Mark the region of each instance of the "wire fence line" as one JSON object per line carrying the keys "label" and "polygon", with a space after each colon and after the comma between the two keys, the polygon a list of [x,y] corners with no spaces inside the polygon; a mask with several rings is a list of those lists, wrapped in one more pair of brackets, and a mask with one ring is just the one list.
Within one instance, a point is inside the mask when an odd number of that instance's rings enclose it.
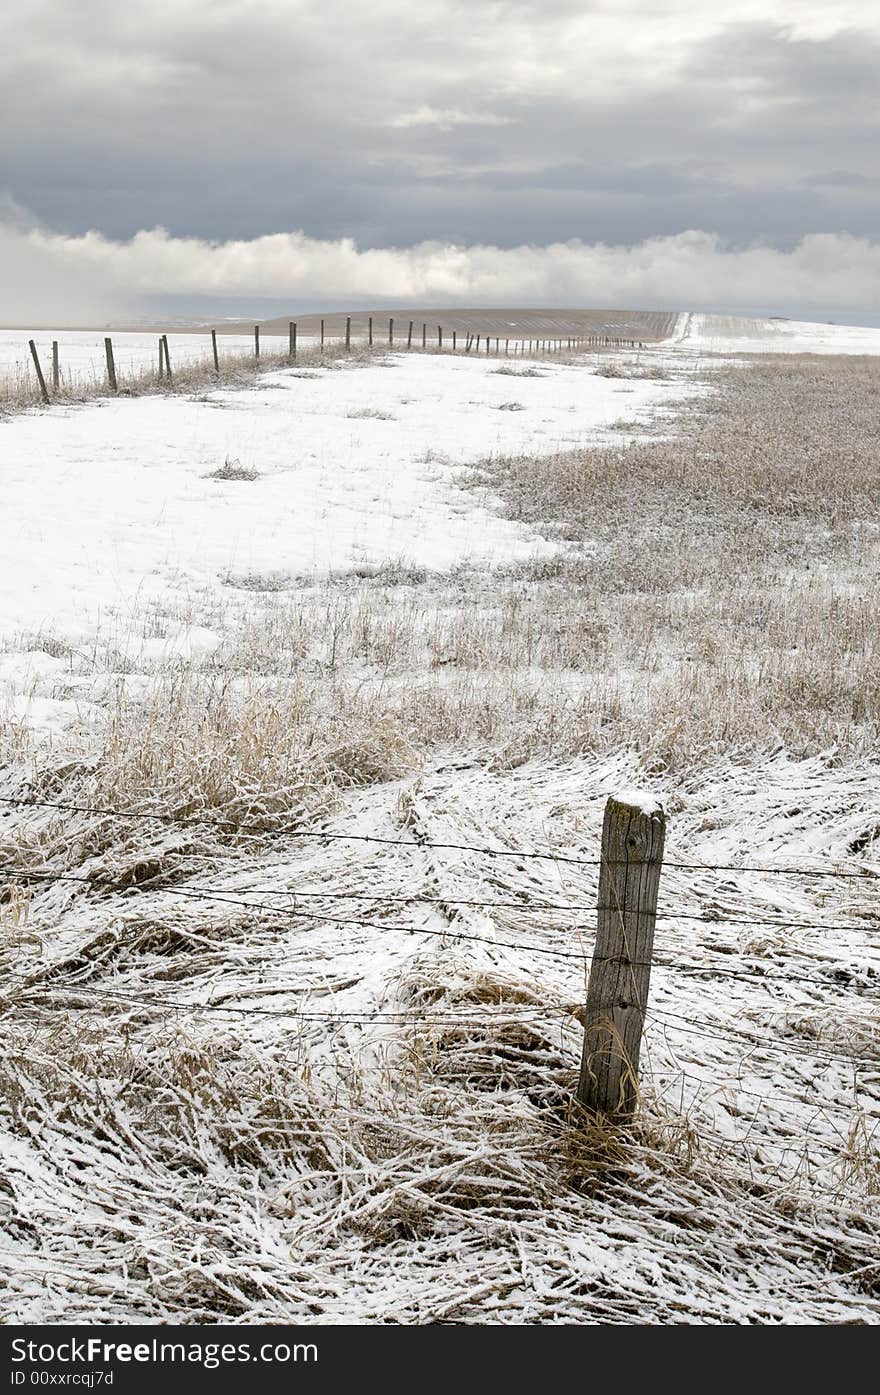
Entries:
{"label": "wire fence line", "polygon": [[[568,1017],[573,1015],[570,1007],[560,1004],[494,1004],[498,1013],[486,1016],[487,1004],[474,1005],[484,1016],[466,1015],[460,1010],[456,1013],[441,1013],[412,1009],[339,1012],[321,1012],[308,1009],[289,1009],[283,1010],[215,1003],[199,1004],[181,1004],[114,989],[95,989],[89,986],[88,991],[75,987],[58,990],[66,996],[114,1001],[151,1009],[162,1008],[168,1015],[186,1013],[217,1013],[236,1016],[254,1016],[291,1022],[331,1023],[338,1025],[438,1026],[463,1029],[486,1028],[508,1019],[517,1022],[556,1012]],[[640,1075],[654,1079],[684,1079],[704,1088],[711,1083],[677,1065],[662,1068],[642,1070]],[[814,1116],[835,1116],[852,1121],[854,1109],[864,1110],[855,1098],[851,1107],[803,1101],[803,1105],[813,1108]],[[683,1028],[682,1035],[703,1038],[730,1039],[720,1033]],[[767,1096],[744,1088],[736,1081],[736,1093],[766,1104]],[[775,1111],[791,1117],[801,1117],[791,1106],[774,1104]],[[826,1059],[826,1055],[802,1050],[796,1053],[811,1059]],[[762,1049],[776,1054],[789,1048],[767,1046],[762,1042]],[[722,1141],[731,1145],[746,1142],[715,1135]],[[844,1055],[838,1057],[829,1053],[828,1059],[850,1059]],[[779,1150],[787,1152],[796,1147],[793,1143]],[[778,1147],[761,1140],[761,1146]]]}
{"label": "wire fence line", "polygon": [[388,317],[386,333],[381,316],[364,318],[356,314],[325,324],[324,317],[304,331],[301,322],[289,321],[286,334],[269,332],[268,338],[282,341],[268,346],[266,333],[258,323],[253,326],[251,351],[236,343],[233,355],[221,354],[216,328],[198,336],[205,353],[188,353],[173,366],[168,333],[157,335],[158,364],[154,367],[146,359],[125,369],[122,360],[118,361],[112,335],[103,335],[103,370],[92,364],[92,377],[85,381],[62,366],[61,340],[51,340],[51,359],[44,362],[35,339],[27,340],[27,354],[13,372],[0,376],[0,386],[8,396],[31,386],[30,371],[36,375],[36,391],[45,405],[72,391],[108,389],[115,394],[156,382],[160,387],[171,388],[181,372],[185,384],[195,374],[223,384],[225,371],[276,369],[295,365],[305,350],[306,362],[323,362],[325,352],[350,355],[353,350],[422,352],[513,359],[535,356],[542,359],[565,354],[584,355],[589,349],[644,349],[654,338],[647,340],[616,333],[601,332],[575,334],[535,329],[531,337],[521,334],[493,334],[484,327],[477,331],[449,329],[444,325],[420,320],[399,321],[395,335],[395,317]]}
{"label": "wire fence line", "polygon": [[[402,893],[339,891],[297,887],[289,888],[250,886],[228,888],[195,886],[180,888],[162,884],[163,871],[141,879],[124,880],[125,873],[112,877],[57,872],[51,868],[24,868],[17,865],[0,866],[0,874],[16,880],[78,883],[93,888],[120,892],[143,891],[191,896],[281,912],[299,913],[296,906],[266,906],[264,902],[246,901],[242,894],[267,897],[288,897],[294,900],[363,901],[376,905],[403,905],[419,904],[478,909],[507,909],[525,912],[561,911],[572,914],[594,914],[614,907],[575,902],[561,902],[509,900],[482,900],[449,896],[425,895],[415,890]],[[777,916],[747,917],[713,912],[699,913],[672,907],[657,912],[659,920],[683,920],[715,926],[742,925],[761,928],[863,933],[880,931],[880,922],[828,922],[781,919]]]}
{"label": "wire fence line", "polygon": [[[519,1003],[475,1004],[475,1010],[484,1016],[465,1015],[461,1009],[449,1014],[406,1008],[325,1012],[307,1008],[272,1009],[249,1005],[219,1003],[185,1003],[86,984],[54,985],[18,979],[23,992],[56,992],[65,998],[120,1000],[171,1014],[218,1013],[235,1016],[267,1018],[289,1022],[308,1021],[358,1025],[402,1025],[417,1024],[474,1027],[486,1026],[505,1018],[516,1020],[533,1019],[537,1016],[558,1013],[565,1017],[575,1017],[576,1012],[572,1005],[557,1003]],[[716,1030],[717,1024],[683,1017],[664,1009],[649,1009],[648,1016],[662,1026],[673,1025],[680,1035],[726,1041],[745,1041],[758,1052],[775,1056],[792,1054],[808,1060],[832,1063],[863,1064],[852,1052],[806,1048],[797,1043],[773,1043],[734,1029]],[[487,1016],[488,1006],[498,1007],[499,1012]]]}
{"label": "wire fence line", "polygon": [[[608,860],[600,858],[575,858],[550,850],[503,849],[477,845],[429,841],[425,839],[397,839],[374,835],[351,833],[336,833],[321,829],[278,828],[270,831],[289,837],[330,841],[350,841],[419,849],[464,851],[487,856],[545,860],[586,867],[599,867]],[[192,814],[177,814],[158,811],[126,810],[61,802],[0,796],[0,804],[13,807],[43,809],[122,819],[139,819],[216,828],[222,831],[249,832],[240,825]],[[802,877],[826,877],[848,879],[880,878],[880,867],[865,866],[856,871],[847,871],[835,868],[804,868],[741,864],[687,863],[664,859],[664,867],[696,872],[721,871]],[[266,831],[250,836],[266,836]]]}
{"label": "wire fence line", "polygon": [[[558,911],[576,915],[615,908],[573,902],[460,899],[419,893],[329,892],[318,889],[250,888],[252,895],[293,898],[293,905],[277,906],[218,887],[155,886],[158,877],[120,884],[120,878],[61,873],[50,869],[0,865],[0,878],[23,883],[70,883],[122,893],[148,892],[242,907],[264,916],[287,916],[312,922],[367,929],[374,933],[406,934],[538,954],[558,961],[575,961],[586,967],[586,948],[567,950],[525,939],[499,938],[448,925],[440,927],[390,923],[372,918],[325,914],[297,902],[319,899],[368,901],[371,908],[416,904],[486,910],[504,909],[532,913]],[[291,1007],[280,1009],[225,1003],[184,1003],[85,984],[52,982],[59,965],[43,974],[12,977],[23,994],[124,1002],[167,1014],[210,1013],[353,1025],[440,1025],[470,1029],[488,1026],[507,1016],[519,1021],[556,1011],[572,1017],[580,1010],[561,1004],[496,1002],[497,1013],[487,1014],[487,1003],[478,1004],[477,1016],[407,1008],[337,1012]],[[858,1068],[868,1063],[855,1050],[808,1048],[796,1042],[772,1040],[739,1029],[676,1014],[664,1008],[650,1008],[644,1015],[657,1025],[687,1036],[745,1044],[751,1053],[766,1053]],[[685,964],[664,954],[643,960],[627,955],[592,955],[592,964],[617,963],[631,970],[663,967],[693,976],[761,983],[766,986],[800,983],[823,989],[831,986],[823,973],[769,972],[765,968]],[[559,861],[585,867],[602,866],[605,859],[564,858],[551,851],[527,851],[416,839],[393,839],[365,834],[335,834],[322,830],[293,830],[293,834],[328,841],[353,841],[414,848],[422,851],[454,849],[494,857]],[[727,916],[663,908],[661,920],[685,919],[696,923],[863,933],[880,929],[880,925],[785,920],[774,917]],[[180,822],[179,816],[151,811],[107,809],[89,805],[3,796],[0,802],[8,807],[40,809],[99,817]],[[837,876],[860,879],[864,873],[838,870],[675,863],[663,864],[693,871],[767,872],[787,876]],[[218,826],[217,821],[186,815],[185,822]],[[854,990],[835,982],[835,991],[848,994]],[[582,933],[588,927],[576,924],[566,928]],[[830,962],[820,967],[839,973]],[[82,968],[94,969],[94,960]]]}
{"label": "wire fence line", "polygon": [[[277,906],[239,896],[233,891],[196,887],[154,886],[148,881],[120,886],[118,880],[36,869],[0,866],[0,876],[19,882],[71,883],[125,894],[132,891],[146,891],[200,901],[212,901],[254,910],[264,915],[284,915],[330,924],[352,925],[379,931],[429,935],[473,941],[495,947],[524,949],[557,958],[585,960],[585,952],[559,950],[531,941],[527,944],[457,930],[451,926],[441,928],[393,924],[349,916],[330,916],[305,908],[301,911],[295,906]],[[660,919],[689,919],[708,924],[744,924],[761,928],[773,927],[854,931],[880,929],[880,925],[870,926],[847,924],[787,922],[759,919],[702,917],[666,909]],[[470,908],[491,909],[500,905],[526,912],[544,910],[547,906],[507,902],[456,901],[447,898],[423,897],[418,894],[386,897],[381,894],[352,893],[352,899],[366,898],[376,903],[462,905]],[[692,972],[706,973],[716,977],[752,977],[767,981],[798,980],[815,983],[816,979],[791,974],[770,976],[761,971],[738,970],[711,965],[682,967]],[[270,889],[263,894],[297,898],[302,892]],[[650,967],[651,963],[665,963],[655,956],[651,961],[629,960],[633,967]],[[603,909],[584,906],[563,906],[568,910],[587,911]],[[348,899],[348,893],[326,893],[328,899]],[[322,897],[325,893],[309,891],[307,897]],[[593,955],[593,962],[601,962],[603,957]],[[579,925],[571,928],[584,931],[587,927]]]}

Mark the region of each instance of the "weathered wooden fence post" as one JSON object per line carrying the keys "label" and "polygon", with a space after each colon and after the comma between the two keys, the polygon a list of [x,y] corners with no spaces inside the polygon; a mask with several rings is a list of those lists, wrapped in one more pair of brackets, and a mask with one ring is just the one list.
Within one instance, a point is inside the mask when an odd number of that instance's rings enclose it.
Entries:
{"label": "weathered wooden fence post", "polygon": [[260,356],[260,334],[259,325],[254,325],[254,354],[255,360],[258,360]]}
{"label": "weathered wooden fence post", "polygon": [[373,345],[373,322],[372,317],[368,317],[368,345],[371,346]]}
{"label": "weathered wooden fence post", "polygon": [[297,347],[297,327],[295,322],[289,322],[289,345],[288,354],[291,359],[296,357]]}
{"label": "weathered wooden fence post", "polygon": [[219,373],[220,369],[216,330],[212,329],[211,333],[212,345],[213,363],[215,372]]}
{"label": "weathered wooden fence post", "polygon": [[407,345],[407,349],[410,350],[412,346],[412,341],[414,322],[410,321],[408,328]]}
{"label": "weathered wooden fence post", "polygon": [[58,341],[52,341],[52,369],[53,391],[57,393],[60,388],[60,374],[59,345]]}
{"label": "weathered wooden fence post", "polygon": [[457,331],[453,329],[452,334],[452,350],[454,354],[457,350]]}
{"label": "weathered wooden fence post", "polygon": [[438,326],[438,349],[442,351],[443,339],[443,335],[442,326]]}
{"label": "weathered wooden fence post", "polygon": [[389,330],[388,339],[389,347],[393,347],[393,329],[394,323],[393,318],[389,318]]}
{"label": "weathered wooden fence post", "polygon": [[323,356],[325,341],[325,322],[323,317],[320,322],[320,352]]}
{"label": "weathered wooden fence post", "polygon": [[104,342],[108,381],[111,389],[115,393],[118,391],[118,387],[112,341],[111,337],[105,337]]}
{"label": "weathered wooden fence post", "polygon": [[50,401],[48,390],[45,382],[35,342],[34,340],[29,340],[29,348],[31,353],[39,384],[43,402],[48,405]]}
{"label": "weathered wooden fence post", "polygon": [[426,347],[426,324],[427,323],[423,322],[422,331],[422,348],[425,349]]}
{"label": "weathered wooden fence post", "polygon": [[658,893],[666,825],[664,809],[653,797],[624,794],[610,797],[605,807],[599,880],[597,937],[590,975],[584,1023],[585,1031],[578,1095],[579,1102],[590,1112],[625,1117],[632,1115],[637,1101],[639,1054],[648,996]]}
{"label": "weathered wooden fence post", "polygon": [[345,341],[345,349],[350,352],[351,344],[351,318],[350,316],[346,318]]}
{"label": "weathered wooden fence post", "polygon": [[172,371],[167,334],[163,334],[161,340],[162,347],[164,351],[165,371],[166,375],[170,382],[172,376]]}

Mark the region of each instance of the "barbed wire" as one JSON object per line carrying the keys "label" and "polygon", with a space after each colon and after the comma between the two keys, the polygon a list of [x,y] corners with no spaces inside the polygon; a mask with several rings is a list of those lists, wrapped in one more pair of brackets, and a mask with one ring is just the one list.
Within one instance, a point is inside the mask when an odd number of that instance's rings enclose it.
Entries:
{"label": "barbed wire", "polygon": [[798,1055],[813,1059],[832,1061],[846,1061],[856,1066],[866,1064],[854,1055],[847,1052],[819,1051],[801,1046],[797,1043],[777,1043],[757,1038],[733,1027],[720,1031],[713,1030],[718,1024],[702,1022],[698,1019],[686,1018],[665,1008],[658,1009],[653,1007],[645,1009],[645,1017],[662,1023],[668,1018],[686,1025],[674,1028],[684,1034],[711,1039],[744,1041],[758,1051]]}
{"label": "barbed wire", "polygon": [[[449,850],[469,852],[493,857],[547,860],[564,864],[588,867],[616,864],[602,858],[576,858],[550,850],[502,849],[470,844],[436,842],[425,839],[398,839],[375,835],[330,832],[326,830],[277,828],[270,831],[289,837],[329,841],[361,842],[389,846],[418,848],[424,850]],[[160,811],[126,810],[61,802],[0,796],[0,803],[12,807],[37,808],[123,819],[138,819],[213,827],[223,831],[233,831],[247,835],[249,831],[236,824],[230,828],[224,821],[191,814],[171,814]],[[696,872],[718,871],[804,877],[828,877],[850,879],[880,878],[880,868],[865,867],[853,872],[836,869],[797,868],[739,864],[701,864],[664,860],[663,867]]]}
{"label": "barbed wire", "polygon": [[[586,961],[586,950],[576,951],[559,949],[544,945],[481,935],[470,931],[457,929],[451,924],[443,928],[413,925],[399,925],[353,917],[325,915],[310,909],[300,913],[295,907],[270,906],[222,891],[216,892],[199,888],[164,887],[156,889],[156,893],[200,901],[214,901],[255,911],[262,915],[286,915],[320,923],[350,925],[385,933],[418,934],[439,938],[484,944],[490,947],[524,950],[556,959]],[[766,984],[775,983],[803,982],[815,987],[825,986],[816,976],[788,972],[772,975],[763,970],[704,965],[683,965],[678,961],[654,956],[649,960],[632,960],[624,956],[594,956],[591,962],[617,961],[629,968],[669,967],[690,974],[702,974],[717,978],[752,979]],[[103,887],[124,892],[135,887],[121,888],[96,878],[56,872],[5,868],[0,865],[0,876],[28,882],[32,880]],[[836,927],[828,925],[827,929],[858,929],[862,927]],[[835,985],[839,990],[845,985]]]}
{"label": "barbed wire", "polygon": [[[340,1012],[329,1012],[295,1008],[275,1009],[219,1003],[184,1004],[92,985],[48,985],[23,980],[24,992],[58,992],[68,997],[95,998],[128,1001],[146,1008],[158,1008],[177,1013],[221,1013],[277,1019],[334,1022],[364,1025],[375,1022],[398,1025],[416,1022],[474,1027],[489,1025],[478,1018],[411,1009]],[[745,1041],[757,1051],[798,1055],[809,1059],[860,1065],[858,1058],[845,1051],[824,1051],[803,1047],[797,1043],[777,1043],[759,1039],[733,1028],[715,1030],[717,1024],[686,1018],[667,1009],[649,1008],[644,1015],[662,1026],[670,1026],[681,1035],[735,1042]],[[507,1015],[518,1017],[549,1011],[572,1017],[576,1014],[570,1006],[562,1004],[500,1004],[497,1018]],[[479,1010],[486,1014],[486,1004],[479,1004]]]}
{"label": "barbed wire", "polygon": [[[262,903],[246,901],[239,893],[245,891],[253,895],[304,899],[368,901],[372,903],[408,905],[413,903],[481,909],[508,909],[530,912],[554,910],[594,915],[600,912],[617,910],[614,906],[595,906],[574,902],[531,902],[496,900],[480,900],[450,896],[430,896],[415,892],[398,893],[341,891],[337,892],[314,889],[257,887],[231,888],[179,888],[152,884],[163,876],[161,872],[142,881],[132,881],[125,885],[109,877],[56,872],[51,869],[30,869],[0,866],[0,876],[26,881],[33,880],[71,882],[124,894],[133,891],[151,891],[157,894],[197,895],[204,899],[294,913],[296,908],[280,906],[264,907]],[[880,923],[824,922],[781,919],[775,915],[746,917],[712,912],[697,913],[671,908],[658,911],[656,920],[685,920],[714,925],[745,925],[754,927],[863,933],[880,932]]]}

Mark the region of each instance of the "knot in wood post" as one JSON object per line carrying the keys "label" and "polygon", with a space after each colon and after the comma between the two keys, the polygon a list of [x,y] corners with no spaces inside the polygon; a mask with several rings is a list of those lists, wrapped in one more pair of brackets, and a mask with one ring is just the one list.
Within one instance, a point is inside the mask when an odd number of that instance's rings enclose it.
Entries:
{"label": "knot in wood post", "polygon": [[640,1045],[647,1005],[659,883],[667,821],[662,806],[652,797],[628,793],[610,797],[605,808],[599,881],[597,936],[591,969],[584,1022],[585,1030],[578,1099],[588,1111],[626,1118],[634,1112],[637,1100]]}

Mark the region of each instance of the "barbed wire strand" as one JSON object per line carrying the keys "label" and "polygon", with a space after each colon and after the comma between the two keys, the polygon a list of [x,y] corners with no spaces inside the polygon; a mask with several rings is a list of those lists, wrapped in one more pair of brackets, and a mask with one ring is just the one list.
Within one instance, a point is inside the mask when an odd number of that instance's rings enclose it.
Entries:
{"label": "barbed wire strand", "polygon": [[[567,951],[529,942],[525,943],[490,937],[455,929],[452,925],[440,928],[411,925],[390,925],[357,917],[329,916],[310,910],[299,912],[296,908],[271,906],[222,892],[213,892],[196,888],[165,887],[156,889],[156,894],[165,894],[185,899],[214,901],[253,910],[262,915],[286,915],[320,923],[351,925],[384,933],[421,934],[429,936],[484,944],[488,946],[524,950],[558,959],[586,962],[586,951]],[[825,985],[816,976],[791,973],[771,975],[761,970],[736,969],[711,965],[682,965],[677,961],[656,956],[647,961],[630,961],[624,956],[602,956],[602,960],[618,960],[629,967],[669,967],[691,974],[706,974],[718,978],[736,978],[757,980],[763,983],[805,982],[815,987]],[[36,871],[28,872],[0,867],[0,875],[27,881],[34,879],[40,881],[82,884],[101,887],[107,885],[97,879],[70,874]],[[601,961],[594,955],[591,962],[596,963]],[[582,931],[587,927],[573,927]]]}
{"label": "barbed wire strand", "polygon": [[[495,857],[548,860],[565,864],[588,867],[602,866],[603,858],[576,858],[551,851],[504,849],[457,843],[435,842],[424,839],[393,839],[376,835],[345,833],[332,833],[325,830],[277,829],[271,831],[283,836],[328,841],[350,841],[427,850],[455,850]],[[192,815],[177,815],[154,811],[121,810],[53,801],[41,801],[0,796],[0,804],[17,807],[49,809],[104,817],[151,820],[176,824],[187,823],[214,827],[222,831],[249,832],[236,825],[229,831],[223,821]],[[666,860],[663,867],[698,872],[718,871],[804,877],[832,877],[861,880],[880,876],[880,868],[867,867],[851,872],[834,869],[814,869],[734,864],[697,864]]]}
{"label": "barbed wire strand", "polygon": [[[245,901],[239,894],[242,890],[253,895],[328,900],[359,900],[383,904],[427,904],[445,906],[460,906],[477,909],[511,909],[529,912],[553,910],[594,915],[604,910],[615,910],[616,907],[591,906],[583,903],[505,901],[501,900],[484,901],[450,896],[428,896],[415,892],[399,893],[335,892],[312,889],[255,887],[233,888],[180,888],[153,885],[163,874],[121,885],[110,878],[59,872],[49,869],[30,869],[0,866],[0,875],[19,880],[58,881],[75,883],[125,894],[134,891],[195,896],[229,903],[254,906],[283,913],[294,908],[281,906],[263,907],[263,903]],[[863,933],[880,932],[880,923],[839,923],[780,919],[776,916],[750,917],[690,912],[673,908],[657,911],[657,920],[685,920],[714,925],[746,925],[755,927]]]}

